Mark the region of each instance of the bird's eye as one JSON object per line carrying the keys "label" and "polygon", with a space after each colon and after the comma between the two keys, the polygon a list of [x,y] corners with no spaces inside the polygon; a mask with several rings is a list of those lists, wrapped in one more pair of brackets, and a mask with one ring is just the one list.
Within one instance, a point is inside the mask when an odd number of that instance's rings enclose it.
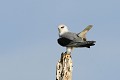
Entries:
{"label": "bird's eye", "polygon": [[64,26],[60,27],[63,28],[64,28]]}

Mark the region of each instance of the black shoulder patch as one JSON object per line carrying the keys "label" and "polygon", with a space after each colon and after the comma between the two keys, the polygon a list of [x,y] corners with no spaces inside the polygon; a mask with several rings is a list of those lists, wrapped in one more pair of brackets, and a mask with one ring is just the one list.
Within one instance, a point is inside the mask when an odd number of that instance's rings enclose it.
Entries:
{"label": "black shoulder patch", "polygon": [[72,41],[66,38],[60,38],[57,40],[60,45],[65,47],[67,45]]}

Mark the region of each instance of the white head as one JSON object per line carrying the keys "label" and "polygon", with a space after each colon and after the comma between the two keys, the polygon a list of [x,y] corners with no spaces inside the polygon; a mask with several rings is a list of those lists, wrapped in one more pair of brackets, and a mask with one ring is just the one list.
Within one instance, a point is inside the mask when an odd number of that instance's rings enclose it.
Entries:
{"label": "white head", "polygon": [[58,26],[59,35],[61,35],[65,33],[66,32],[68,32],[68,29],[66,25],[62,24]]}

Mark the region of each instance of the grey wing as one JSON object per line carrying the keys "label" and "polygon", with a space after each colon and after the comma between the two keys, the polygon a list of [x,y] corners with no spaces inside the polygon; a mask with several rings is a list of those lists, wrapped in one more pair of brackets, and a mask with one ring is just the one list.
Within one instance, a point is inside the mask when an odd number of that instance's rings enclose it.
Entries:
{"label": "grey wing", "polygon": [[90,46],[94,46],[96,41],[86,41],[82,42],[74,42],[67,45],[65,46],[70,47],[85,47],[90,48]]}
{"label": "grey wing", "polygon": [[69,32],[67,32],[60,36],[61,37],[66,38],[74,42],[81,42],[82,40],[81,36],[80,38],[76,33]]}
{"label": "grey wing", "polygon": [[69,32],[67,32],[59,36],[62,38],[65,38],[73,41],[73,40],[77,38],[77,34],[75,33]]}

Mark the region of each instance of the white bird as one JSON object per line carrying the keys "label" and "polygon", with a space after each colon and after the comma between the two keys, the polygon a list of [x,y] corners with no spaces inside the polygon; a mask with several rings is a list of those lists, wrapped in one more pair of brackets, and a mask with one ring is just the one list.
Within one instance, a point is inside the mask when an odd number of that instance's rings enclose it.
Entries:
{"label": "white bird", "polygon": [[86,33],[92,28],[92,25],[88,25],[82,32],[75,34],[77,33],[69,32],[69,31],[66,25],[62,24],[58,26],[59,36],[58,40],[57,40],[59,45],[64,46],[62,47],[66,47],[66,53],[71,53],[73,49],[74,48],[85,47],[90,48],[90,46],[96,45],[94,43],[97,41],[87,41],[86,37]]}

